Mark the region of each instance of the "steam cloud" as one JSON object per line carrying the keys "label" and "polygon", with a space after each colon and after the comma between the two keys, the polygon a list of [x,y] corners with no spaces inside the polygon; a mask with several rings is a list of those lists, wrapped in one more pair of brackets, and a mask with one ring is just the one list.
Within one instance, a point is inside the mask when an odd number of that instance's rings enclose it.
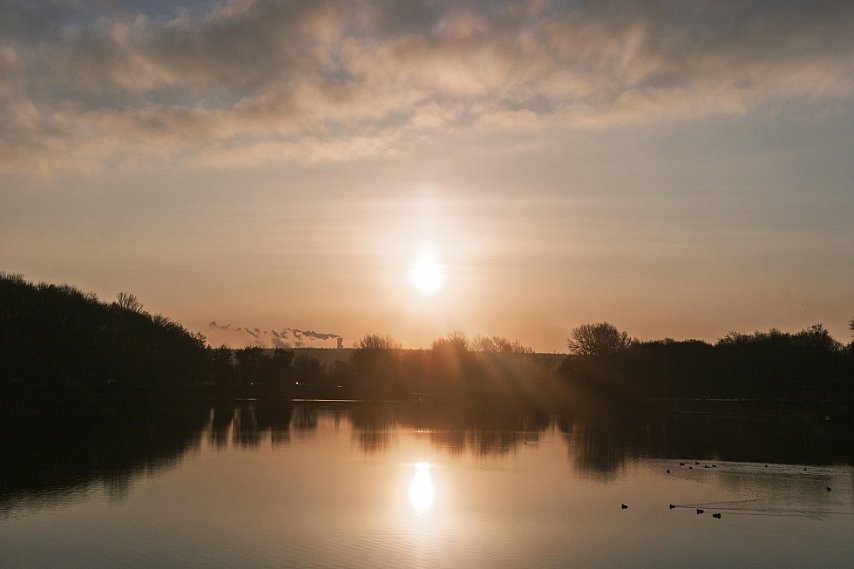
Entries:
{"label": "steam cloud", "polygon": [[248,340],[251,345],[263,347],[288,348],[303,347],[316,341],[337,340],[344,340],[340,334],[319,332],[312,330],[303,330],[289,327],[278,330],[262,330],[258,328],[240,327],[234,327],[230,324],[220,324],[215,321],[211,321],[208,326],[209,329],[226,332],[235,337],[235,343]]}

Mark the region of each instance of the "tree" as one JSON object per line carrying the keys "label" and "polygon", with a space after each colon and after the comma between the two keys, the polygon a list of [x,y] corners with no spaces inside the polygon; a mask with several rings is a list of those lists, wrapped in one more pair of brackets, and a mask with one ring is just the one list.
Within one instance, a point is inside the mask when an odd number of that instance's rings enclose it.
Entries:
{"label": "tree", "polygon": [[469,341],[465,333],[460,331],[453,331],[442,338],[432,341],[432,350],[437,353],[442,353],[463,354],[469,351],[471,346]]}
{"label": "tree", "polygon": [[815,324],[793,335],[793,339],[795,346],[813,349],[814,351],[830,353],[840,350],[843,346],[832,337],[827,329],[821,324]]}
{"label": "tree", "polygon": [[533,348],[525,346],[517,340],[512,341],[505,337],[496,336],[486,337],[478,335],[471,344],[471,348],[475,351],[490,353],[501,353],[510,354],[529,355],[534,353]]}
{"label": "tree", "polygon": [[295,357],[293,361],[293,371],[295,379],[303,386],[310,385],[315,386],[324,379],[324,372],[323,367],[319,360],[311,356],[304,354],[300,354]]}
{"label": "tree", "polygon": [[214,377],[214,381],[217,387],[221,389],[229,389],[234,387],[235,372],[234,367],[232,350],[224,345],[222,345],[218,348],[211,350],[211,355]]}
{"label": "tree", "polygon": [[849,323],[849,328],[852,334],[853,337],[854,335],[854,318],[853,316]]}
{"label": "tree", "polygon": [[573,329],[567,343],[569,350],[573,355],[582,356],[602,356],[623,351],[632,345],[632,340],[625,331],[620,331],[610,323],[603,322],[594,324],[585,324]]}
{"label": "tree", "polygon": [[359,340],[356,345],[356,349],[351,356],[354,374],[354,379],[358,382],[354,385],[360,396],[374,398],[395,397],[401,389],[399,365],[401,345],[390,336],[378,334],[370,334]]}
{"label": "tree", "polygon": [[399,343],[389,336],[375,333],[367,335],[360,339],[356,344],[357,351],[365,352],[386,350],[398,350],[402,347]]}
{"label": "tree", "polygon": [[143,304],[138,300],[137,296],[131,293],[119,292],[117,296],[117,300],[115,304],[121,308],[129,311],[138,313],[142,312]]}

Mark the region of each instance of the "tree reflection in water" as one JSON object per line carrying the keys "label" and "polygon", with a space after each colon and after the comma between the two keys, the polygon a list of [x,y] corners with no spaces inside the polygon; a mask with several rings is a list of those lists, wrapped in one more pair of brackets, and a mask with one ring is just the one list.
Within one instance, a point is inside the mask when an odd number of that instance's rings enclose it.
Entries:
{"label": "tree reflection in water", "polygon": [[92,487],[102,487],[112,499],[121,499],[127,492],[132,480],[139,476],[175,466],[187,450],[198,447],[204,428],[209,423],[210,406],[176,401],[76,401],[72,404],[62,404],[55,398],[47,401],[31,397],[6,402],[0,421],[0,505],[0,512],[23,500],[33,505],[46,505],[65,500],[69,493],[81,493]]}
{"label": "tree reflection in water", "polygon": [[459,403],[438,403],[434,404],[409,404],[389,405],[361,404],[350,409],[350,417],[352,422],[354,443],[367,454],[382,452],[391,441],[394,433],[399,429],[414,430],[426,437],[438,448],[453,455],[472,453],[481,456],[504,455],[515,451],[520,445],[537,441],[550,422],[549,414],[530,408],[507,405],[497,405],[489,407]]}
{"label": "tree reflection in water", "polygon": [[[503,456],[516,452],[522,445],[537,443],[549,428],[561,433],[572,464],[582,474],[611,480],[627,461],[641,458],[684,459],[818,465],[854,463],[854,438],[850,427],[803,417],[741,415],[679,414],[636,408],[612,408],[595,412],[590,408],[551,414],[538,407],[504,405],[482,406],[448,402],[426,404],[306,403],[248,401],[210,405],[185,401],[133,402],[128,400],[67,405],[30,400],[7,402],[0,426],[0,512],[20,502],[49,504],[67,499],[68,494],[101,486],[113,499],[121,499],[137,476],[175,466],[184,454],[206,440],[213,450],[231,445],[254,450],[267,441],[285,451],[295,433],[300,439],[314,435],[323,418],[350,422],[352,444],[367,456],[385,451],[402,430],[414,431],[437,449],[452,456]],[[416,510],[429,503],[430,466],[414,472],[412,504]]]}

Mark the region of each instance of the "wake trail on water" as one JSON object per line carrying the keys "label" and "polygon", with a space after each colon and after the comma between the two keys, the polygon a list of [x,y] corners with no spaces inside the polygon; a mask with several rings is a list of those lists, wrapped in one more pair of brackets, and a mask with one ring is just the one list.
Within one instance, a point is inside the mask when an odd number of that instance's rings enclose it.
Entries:
{"label": "wake trail on water", "polygon": [[747,499],[741,500],[684,504],[674,504],[674,508],[698,509],[727,513],[733,515],[787,517],[800,517],[821,518],[827,516],[854,516],[854,512],[820,507],[816,507],[812,502],[806,502],[789,506],[781,506],[759,499]]}

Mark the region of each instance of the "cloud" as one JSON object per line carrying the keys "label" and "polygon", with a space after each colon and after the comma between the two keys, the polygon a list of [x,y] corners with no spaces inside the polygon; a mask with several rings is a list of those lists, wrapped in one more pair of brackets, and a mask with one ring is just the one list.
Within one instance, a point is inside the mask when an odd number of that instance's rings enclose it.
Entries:
{"label": "cloud", "polygon": [[535,132],[541,128],[614,128],[658,121],[750,113],[766,104],[850,102],[854,89],[854,5],[846,2],[619,2],[419,3],[380,1],[278,3],[244,0],[180,7],[161,14],[133,3],[106,9],[104,4],[3,2],[4,22],[0,26],[0,118],[5,126],[0,137],[0,168],[14,171],[91,169],[147,157],[201,165],[340,160],[391,153],[427,137]]}
{"label": "cloud", "polygon": [[311,330],[303,330],[292,328],[284,328],[280,330],[262,330],[258,328],[240,327],[234,327],[229,324],[220,324],[212,320],[208,325],[208,329],[213,332],[212,336],[216,336],[212,343],[224,343],[236,347],[242,347],[248,345],[270,348],[280,348],[284,349],[309,346],[318,346],[317,342],[342,339],[340,335],[332,333],[318,332]]}

